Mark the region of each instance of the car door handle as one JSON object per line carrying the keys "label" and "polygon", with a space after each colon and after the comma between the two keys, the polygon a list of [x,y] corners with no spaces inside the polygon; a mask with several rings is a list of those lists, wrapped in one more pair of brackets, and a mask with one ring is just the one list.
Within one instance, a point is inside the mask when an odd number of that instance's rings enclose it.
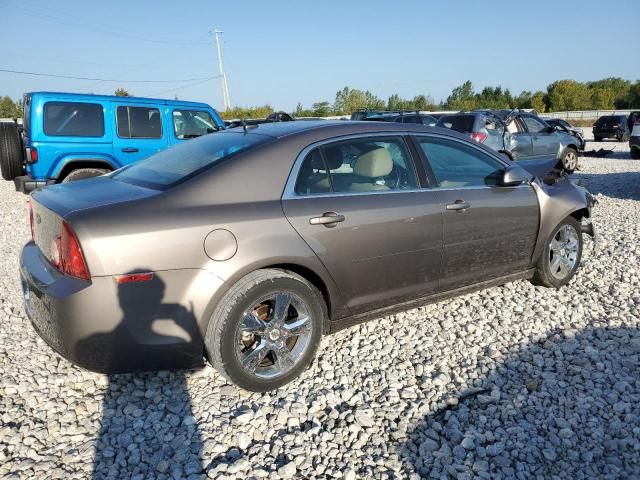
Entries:
{"label": "car door handle", "polygon": [[139,149],[134,147],[125,147],[127,148],[122,148],[121,152],[122,151],[124,153],[135,153],[139,152]]}
{"label": "car door handle", "polygon": [[458,212],[464,211],[469,208],[470,208],[471,204],[463,200],[456,200],[454,203],[446,205],[446,209],[449,210],[456,211],[460,211]]}
{"label": "car door handle", "polygon": [[335,212],[326,212],[321,216],[317,217],[313,217],[308,220],[311,225],[323,225],[327,227],[335,227],[339,223],[345,221],[345,216],[338,214]]}

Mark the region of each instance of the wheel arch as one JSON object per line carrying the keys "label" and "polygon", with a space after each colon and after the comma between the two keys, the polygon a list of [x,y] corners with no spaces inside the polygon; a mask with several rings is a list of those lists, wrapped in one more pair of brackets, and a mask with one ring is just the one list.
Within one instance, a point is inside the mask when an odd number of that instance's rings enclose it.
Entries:
{"label": "wheel arch", "polygon": [[94,158],[87,159],[79,158],[71,158],[73,159],[66,160],[56,174],[52,175],[52,178],[55,178],[57,182],[62,181],[68,174],[77,169],[84,168],[98,168],[105,169],[112,171],[119,168],[106,159]]}

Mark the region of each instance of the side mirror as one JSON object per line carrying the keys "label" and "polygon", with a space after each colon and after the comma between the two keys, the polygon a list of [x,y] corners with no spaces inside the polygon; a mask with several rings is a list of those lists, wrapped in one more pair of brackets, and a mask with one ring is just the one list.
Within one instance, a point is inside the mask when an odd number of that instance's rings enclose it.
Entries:
{"label": "side mirror", "polygon": [[556,131],[556,128],[552,126],[549,126],[544,130],[548,133],[552,133]]}
{"label": "side mirror", "polygon": [[511,165],[504,170],[501,181],[501,186],[515,186],[520,185],[529,181],[531,176],[526,170],[516,165]]}

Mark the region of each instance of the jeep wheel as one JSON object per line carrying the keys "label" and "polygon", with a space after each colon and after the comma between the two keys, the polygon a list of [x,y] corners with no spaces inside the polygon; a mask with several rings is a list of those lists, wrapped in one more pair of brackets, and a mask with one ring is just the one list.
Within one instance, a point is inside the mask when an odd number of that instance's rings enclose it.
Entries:
{"label": "jeep wheel", "polygon": [[23,173],[23,159],[20,135],[16,124],[8,122],[0,122],[0,171],[4,180],[12,180]]}
{"label": "jeep wheel", "polygon": [[602,137],[596,136],[594,136],[594,142],[600,142],[602,141]]}
{"label": "jeep wheel", "polygon": [[85,179],[103,175],[109,172],[109,171],[105,169],[93,168],[80,168],[70,172],[62,181],[61,183],[66,183]]}
{"label": "jeep wheel", "polygon": [[630,155],[631,159],[640,159],[640,148],[632,148],[630,152]]}

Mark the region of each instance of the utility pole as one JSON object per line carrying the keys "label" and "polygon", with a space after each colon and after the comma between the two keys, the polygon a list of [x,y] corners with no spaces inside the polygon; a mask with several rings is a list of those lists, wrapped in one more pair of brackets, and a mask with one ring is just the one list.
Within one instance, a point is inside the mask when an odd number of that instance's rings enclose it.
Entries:
{"label": "utility pole", "polygon": [[221,55],[221,50],[219,36],[223,31],[215,29],[211,32],[215,34],[217,49],[218,62],[220,74],[222,85],[223,101],[225,110],[229,110],[231,107],[229,96],[226,76],[223,70],[222,60]]}

